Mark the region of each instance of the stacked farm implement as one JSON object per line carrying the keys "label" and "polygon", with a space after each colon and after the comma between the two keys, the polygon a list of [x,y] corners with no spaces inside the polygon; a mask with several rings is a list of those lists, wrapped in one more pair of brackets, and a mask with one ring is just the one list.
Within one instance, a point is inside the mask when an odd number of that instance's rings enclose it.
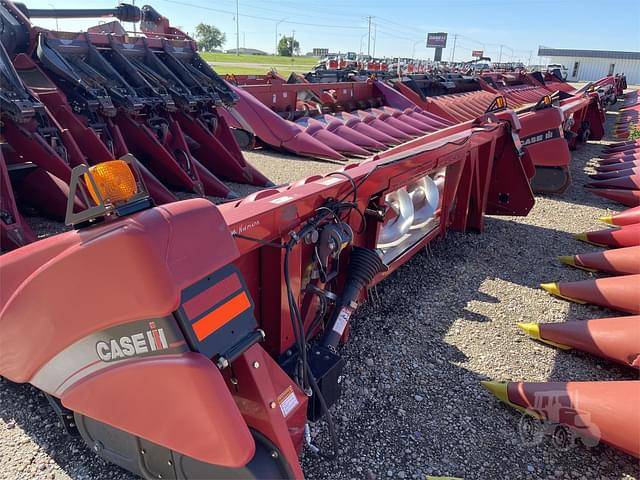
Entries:
{"label": "stacked farm implement", "polygon": [[[338,400],[343,364],[339,346],[348,339],[350,319],[369,290],[448,230],[482,231],[485,214],[526,215],[535,201],[529,184],[534,168],[519,141],[519,117],[505,108],[494,108],[467,122],[455,124],[417,108],[388,86],[371,82],[310,91],[323,101],[316,117],[297,115],[318,100],[294,84],[297,99],[287,111],[271,110],[266,99],[278,92],[256,87],[255,96],[223,81],[195,54],[195,43],[149,7],[121,5],[114,10],[55,12],[57,16],[110,15],[128,21],[140,18],[145,37],[127,35],[117,21],[101,25],[79,35],[32,28],[28,18],[51,14],[2,2],[3,76],[2,171],[3,247],[19,247],[34,238],[17,209],[28,204],[63,217],[73,229],[16,249],[0,257],[0,375],[15,382],[31,384],[45,393],[69,433],[78,434],[99,455],[146,478],[303,478],[298,456],[303,448],[328,456],[340,454],[329,409]],[[279,147],[342,160],[342,152],[326,146],[337,137],[346,153],[367,158],[331,173],[304,178],[283,186],[267,188],[218,206],[205,199],[174,200],[174,190],[228,197],[233,195],[219,177],[266,186],[270,183],[243,160],[227,124],[250,129],[245,119],[255,114],[264,120],[265,135]],[[326,418],[333,446],[320,448],[311,438],[309,424]],[[31,334],[23,334],[26,320]]]}
{"label": "stacked farm implement", "polygon": [[500,98],[504,105],[508,104],[514,108],[522,124],[522,143],[536,168],[536,173],[531,186],[538,192],[563,192],[570,183],[569,166],[571,156],[568,148],[575,148],[578,140],[585,141],[591,137],[597,139],[602,138],[604,120],[597,95],[589,92],[569,94],[562,91],[553,91],[544,85],[543,80],[515,73],[511,74],[495,74],[478,78],[452,74],[435,76],[415,75],[394,81],[394,87],[423,109],[451,121],[465,121],[490,107]]}
{"label": "stacked farm implement", "polygon": [[[637,208],[604,218],[610,223],[624,225],[610,230],[580,234],[576,238],[610,249],[558,258],[564,264],[591,272],[600,272],[611,276],[579,281],[540,284],[542,288],[555,296],[578,303],[589,303],[632,315],[555,323],[527,323],[517,325],[532,338],[564,350],[577,349],[637,370],[640,366],[640,223],[631,223],[639,220]],[[547,432],[559,448],[571,448],[578,438],[587,446],[594,446],[601,441],[640,459],[640,411],[637,406],[637,400],[640,396],[640,380],[623,381],[558,382],[544,383],[512,382],[508,383],[483,382],[484,386],[501,400],[529,416],[525,430],[533,441],[540,441]]]}
{"label": "stacked farm implement", "polygon": [[604,108],[608,102],[603,101],[593,85],[589,83],[580,89],[568,92],[566,88],[555,90],[557,84],[546,85],[544,80],[539,74],[489,74],[480,78],[485,90],[504,94],[509,100],[519,103],[533,102],[542,95],[547,94],[552,95],[557,99],[564,116],[563,128],[569,147],[573,149],[577,147],[578,142],[584,142],[590,139],[599,140],[604,136]]}
{"label": "stacked farm implement", "polygon": [[[253,137],[265,145],[290,151],[299,155],[342,160],[346,157],[364,157],[460,122],[471,122],[480,115],[507,109],[507,101],[518,109],[524,151],[536,167],[532,186],[536,192],[563,192],[569,184],[570,148],[575,147],[577,141],[601,137],[603,117],[596,94],[591,92],[573,94],[553,92],[538,83],[525,89],[512,87],[501,90],[492,87],[484,80],[454,75],[438,77],[427,75],[414,75],[391,82],[395,89],[375,79],[358,82],[317,83],[302,82],[286,83],[280,78],[263,78],[267,83],[260,85],[255,78],[237,79],[241,86],[235,90],[242,99],[235,107],[236,115],[227,119],[237,133],[247,139],[246,146],[253,146]],[[489,78],[494,86],[497,82]],[[551,98],[555,94],[562,98]]]}
{"label": "stacked farm implement", "polygon": [[596,195],[632,207],[640,206],[640,174],[638,173],[640,165],[640,143],[636,140],[611,144],[605,147],[600,155],[599,164],[596,168],[597,173],[590,176],[594,180],[586,185],[589,191]]}
{"label": "stacked farm implement", "polygon": [[249,84],[235,90],[241,100],[234,106],[235,116],[228,115],[229,124],[239,132],[245,132],[248,138],[256,137],[261,143],[277,149],[282,149],[301,155],[344,161],[348,157],[368,157],[374,153],[438,130],[452,123],[422,110],[381,82],[372,81],[322,84],[323,83],[297,83],[293,84],[277,82],[261,85]]}
{"label": "stacked farm implement", "polygon": [[[118,22],[99,25],[82,34],[47,31],[32,27],[24,12],[8,3],[2,5],[3,37],[1,56],[2,70],[3,171],[13,182],[16,195],[27,204],[34,205],[39,212],[60,219],[64,219],[66,190],[72,168],[81,164],[91,165],[132,153],[139,159],[141,172],[155,202],[159,204],[176,200],[170,189],[226,198],[238,197],[221,179],[269,187],[270,182],[245,161],[220,111],[231,107],[237,99],[234,93],[196,53],[194,41],[181,39],[177,30],[171,30],[172,39],[154,32],[154,28],[167,22],[150,8],[145,9],[142,25],[146,29],[147,37],[128,37]],[[121,5],[116,9],[99,12],[127,20],[139,20],[141,11]],[[21,245],[33,238],[23,227],[23,234],[14,234],[13,245]],[[9,225],[21,224],[18,213],[10,213]],[[35,10],[28,13],[33,17],[49,14]],[[11,207],[11,193],[2,201]]]}
{"label": "stacked farm implement", "polygon": [[640,103],[637,97],[637,90],[629,94],[628,99],[626,96],[624,104],[621,108],[619,117],[617,118],[614,130],[614,135],[618,138],[623,140],[628,138],[633,130],[638,130],[638,125],[640,122]]}

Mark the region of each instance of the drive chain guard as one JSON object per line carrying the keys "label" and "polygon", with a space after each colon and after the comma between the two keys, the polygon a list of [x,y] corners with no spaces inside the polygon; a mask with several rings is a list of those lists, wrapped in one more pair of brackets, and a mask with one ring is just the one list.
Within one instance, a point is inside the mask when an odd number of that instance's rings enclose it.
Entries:
{"label": "drive chain guard", "polygon": [[257,447],[254,456],[248,464],[239,468],[232,468],[202,462],[83,415],[74,412],[77,427],[86,444],[99,456],[125,469],[146,479],[178,479],[182,480],[211,479],[256,479],[260,478],[279,479],[293,479],[293,474],[282,453],[265,436],[254,430],[250,430]]}
{"label": "drive chain guard", "polygon": [[535,166],[535,175],[531,180],[531,187],[534,193],[562,193],[567,189],[570,183],[571,179],[569,171],[567,167],[557,167]]}

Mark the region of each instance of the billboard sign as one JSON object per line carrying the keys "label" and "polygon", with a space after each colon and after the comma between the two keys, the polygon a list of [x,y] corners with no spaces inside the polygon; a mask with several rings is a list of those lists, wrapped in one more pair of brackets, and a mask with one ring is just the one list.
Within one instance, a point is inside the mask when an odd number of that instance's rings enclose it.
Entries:
{"label": "billboard sign", "polygon": [[481,50],[473,50],[472,52],[472,56],[475,57],[479,58],[482,57],[484,52]]}
{"label": "billboard sign", "polygon": [[429,48],[446,48],[447,37],[447,33],[441,32],[427,34],[426,47]]}

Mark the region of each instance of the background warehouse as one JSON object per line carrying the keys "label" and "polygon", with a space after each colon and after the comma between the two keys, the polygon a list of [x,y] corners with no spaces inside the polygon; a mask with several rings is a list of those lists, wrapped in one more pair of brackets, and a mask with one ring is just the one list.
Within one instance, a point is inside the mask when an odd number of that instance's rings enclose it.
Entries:
{"label": "background warehouse", "polygon": [[629,84],[640,84],[640,52],[611,51],[601,50],[591,50],[559,49],[543,47],[539,47],[538,56],[547,59],[547,64],[563,64],[568,70],[567,81],[594,81],[606,75],[625,74]]}

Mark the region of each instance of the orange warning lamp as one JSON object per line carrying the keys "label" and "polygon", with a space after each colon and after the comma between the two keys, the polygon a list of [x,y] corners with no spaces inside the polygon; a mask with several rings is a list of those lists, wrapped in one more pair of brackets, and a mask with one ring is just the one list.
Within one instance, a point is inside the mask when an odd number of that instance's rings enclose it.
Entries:
{"label": "orange warning lamp", "polygon": [[128,164],[122,160],[110,160],[90,167],[87,173],[84,174],[85,183],[91,196],[96,204],[99,205],[103,202],[115,205],[123,203],[128,201],[138,193],[137,183],[133,173]]}
{"label": "orange warning lamp", "polygon": [[502,96],[497,96],[495,100],[496,106],[499,109],[506,108],[506,101],[504,97]]}

